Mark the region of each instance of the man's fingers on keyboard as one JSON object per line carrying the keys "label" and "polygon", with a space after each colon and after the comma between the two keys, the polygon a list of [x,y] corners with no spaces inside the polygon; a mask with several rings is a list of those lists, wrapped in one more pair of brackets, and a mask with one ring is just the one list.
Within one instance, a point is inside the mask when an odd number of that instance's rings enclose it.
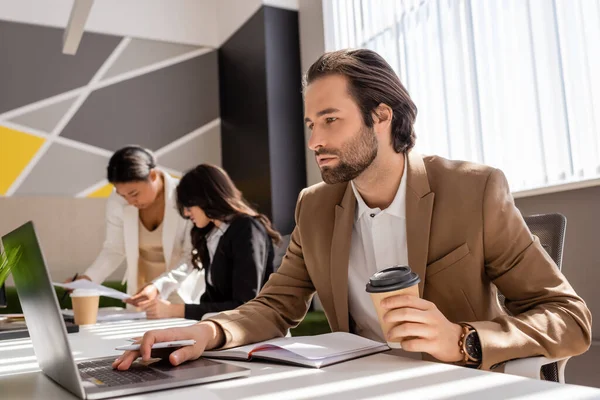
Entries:
{"label": "man's fingers on keyboard", "polygon": [[116,369],[121,370],[127,370],[135,360],[139,357],[140,353],[137,351],[127,351],[120,357],[115,362],[116,366]]}

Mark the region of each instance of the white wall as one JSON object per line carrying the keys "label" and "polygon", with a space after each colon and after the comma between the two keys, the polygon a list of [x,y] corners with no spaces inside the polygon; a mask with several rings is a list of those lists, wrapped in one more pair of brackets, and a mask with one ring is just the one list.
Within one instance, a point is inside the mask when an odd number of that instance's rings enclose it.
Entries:
{"label": "white wall", "polygon": [[217,32],[219,46],[224,44],[248,19],[252,17],[257,10],[263,5],[293,10],[298,10],[299,5],[298,0],[217,0]]}
{"label": "white wall", "polygon": [[[0,235],[5,234],[20,226],[27,221],[33,221],[35,226],[50,274],[54,280],[61,281],[78,273],[82,273],[95,259],[102,247],[105,236],[105,207],[107,199],[80,199],[64,197],[41,197],[0,197]],[[119,269],[110,276],[109,280],[122,280],[124,273],[124,269]],[[7,284],[13,285],[10,279]]]}
{"label": "white wall", "polygon": [[294,10],[298,10],[299,8],[300,3],[305,0],[263,0],[263,4],[267,6],[269,6],[287,9]]}
{"label": "white wall", "polygon": [[[216,48],[222,44],[263,5],[298,10],[300,0],[95,0],[89,17],[85,27],[85,31],[203,46]],[[0,0],[0,19],[11,21],[64,28],[67,23],[74,0]]]}
{"label": "white wall", "polygon": [[246,0],[242,1],[236,0],[219,0],[217,4],[218,36],[218,41],[220,45],[224,44],[231,36],[240,27],[260,8],[262,1],[260,0]]}
{"label": "white wall", "polygon": [[[218,47],[217,12],[217,0],[95,0],[85,28],[86,31],[118,35],[213,47]],[[0,0],[0,19],[12,21],[64,28],[67,23],[74,0]]]}

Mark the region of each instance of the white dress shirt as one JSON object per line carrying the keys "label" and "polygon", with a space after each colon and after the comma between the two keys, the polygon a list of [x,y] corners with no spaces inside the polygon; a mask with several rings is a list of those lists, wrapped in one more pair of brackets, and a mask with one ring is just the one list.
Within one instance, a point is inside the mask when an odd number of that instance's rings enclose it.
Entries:
{"label": "white dress shirt", "polygon": [[[227,230],[230,224],[224,222],[223,221],[219,227],[215,226],[210,232],[207,236],[206,241],[207,248],[209,255],[209,260],[210,264],[214,258],[215,253],[221,238]],[[212,285],[211,273],[209,267],[207,278],[208,283]]]}
{"label": "white dress shirt", "polygon": [[369,295],[365,290],[366,285],[373,274],[378,271],[394,265],[408,265],[408,259],[406,229],[406,160],[405,167],[398,190],[392,203],[384,210],[377,208],[369,208],[360,195],[353,182],[351,183],[357,202],[350,252],[348,276],[349,292],[349,312],[356,325],[356,334],[375,340],[385,342],[374,307]]}

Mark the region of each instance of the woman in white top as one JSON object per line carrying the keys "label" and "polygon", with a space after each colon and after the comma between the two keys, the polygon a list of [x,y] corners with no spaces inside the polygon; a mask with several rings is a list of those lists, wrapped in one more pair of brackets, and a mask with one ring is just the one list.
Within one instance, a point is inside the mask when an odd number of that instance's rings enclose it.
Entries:
{"label": "woman in white top", "polygon": [[191,246],[190,236],[191,224],[179,215],[176,199],[176,188],[179,181],[157,168],[155,159],[151,152],[139,146],[130,146],[119,150],[111,157],[107,170],[108,180],[115,186],[115,190],[108,199],[106,215],[106,239],[102,250],[92,265],[79,278],[87,279],[98,283],[102,282],[126,260],[127,268],[123,282],[127,281],[127,293],[133,295],[146,286],[153,283],[152,287],[159,286],[161,297],[177,303],[197,303],[205,288],[203,273],[197,269],[185,274],[169,273],[173,271],[189,270],[181,266],[190,262]]}

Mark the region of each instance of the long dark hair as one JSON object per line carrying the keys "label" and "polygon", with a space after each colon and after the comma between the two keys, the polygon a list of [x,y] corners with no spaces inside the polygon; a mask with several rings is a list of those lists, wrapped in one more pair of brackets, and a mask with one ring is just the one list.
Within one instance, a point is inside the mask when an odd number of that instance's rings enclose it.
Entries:
{"label": "long dark hair", "polygon": [[414,128],[417,112],[417,108],[406,89],[393,69],[380,55],[373,51],[365,49],[358,49],[354,50],[342,50],[326,53],[319,58],[309,69],[305,75],[303,84],[305,88],[311,83],[321,77],[338,74],[348,78],[350,94],[357,103],[361,111],[364,123],[368,128],[372,128],[374,123],[372,114],[381,103],[388,105],[393,110],[392,129],[392,145],[397,153],[405,153],[414,146],[416,139]]}
{"label": "long dark hair", "polygon": [[[253,217],[262,223],[273,242],[277,245],[281,242],[281,235],[273,228],[269,219],[264,215],[259,213],[249,205],[226,172],[219,167],[209,164],[201,164],[188,172],[183,176],[177,188],[177,201],[179,212],[184,218],[184,208],[196,206],[200,207],[209,219],[214,219],[228,223],[239,217],[244,215]],[[191,233],[192,244],[194,249],[192,253],[192,263],[198,268],[202,268],[200,256],[206,250],[206,236],[213,228],[215,224],[211,223],[203,228],[193,227]]]}
{"label": "long dark hair", "polygon": [[139,146],[127,146],[115,152],[110,159],[107,169],[107,178],[110,183],[125,183],[137,181],[143,181],[148,180],[150,173],[156,166],[156,161],[154,156],[150,151]]}

